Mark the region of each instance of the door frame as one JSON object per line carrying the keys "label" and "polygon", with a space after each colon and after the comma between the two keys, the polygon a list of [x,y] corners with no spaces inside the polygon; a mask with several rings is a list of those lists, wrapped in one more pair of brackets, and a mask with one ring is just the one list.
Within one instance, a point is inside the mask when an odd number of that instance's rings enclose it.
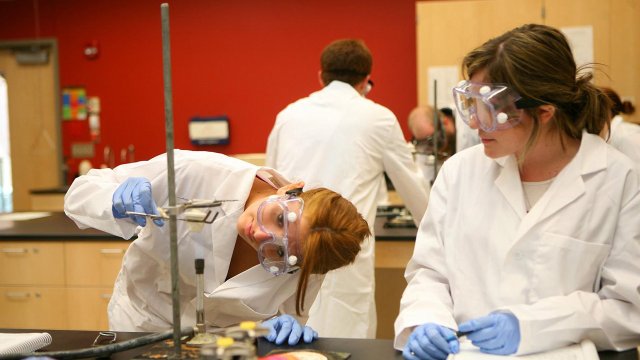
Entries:
{"label": "door frame", "polygon": [[43,38],[39,39],[22,39],[16,40],[0,41],[0,50],[15,50],[39,46],[49,48],[49,59],[52,63],[53,71],[53,79],[54,87],[53,91],[55,111],[55,127],[57,134],[57,160],[59,165],[57,173],[58,181],[58,186],[63,186],[66,180],[64,176],[64,168],[65,164],[63,160],[61,114],[59,63],[58,46],[56,38]]}

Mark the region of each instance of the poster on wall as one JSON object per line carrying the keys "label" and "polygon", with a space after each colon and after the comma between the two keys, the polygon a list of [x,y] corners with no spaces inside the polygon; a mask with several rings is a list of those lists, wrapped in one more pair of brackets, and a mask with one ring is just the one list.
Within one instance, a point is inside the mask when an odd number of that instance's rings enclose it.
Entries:
{"label": "poster on wall", "polygon": [[[428,95],[427,104],[434,107],[434,94],[437,95],[437,103],[438,108],[447,107],[452,107],[453,98],[452,97],[452,89],[456,86],[459,81],[458,68],[460,67],[452,65],[453,66],[437,66],[429,67],[427,71],[428,77]],[[437,80],[437,94],[434,91],[434,80]]]}
{"label": "poster on wall", "polygon": [[87,120],[87,97],[85,88],[81,87],[66,87],[62,89],[62,120]]}
{"label": "poster on wall", "polygon": [[561,30],[567,38],[573,53],[576,64],[579,67],[586,64],[590,64],[594,62],[594,49],[593,30],[593,26],[577,26],[575,27],[562,27]]}

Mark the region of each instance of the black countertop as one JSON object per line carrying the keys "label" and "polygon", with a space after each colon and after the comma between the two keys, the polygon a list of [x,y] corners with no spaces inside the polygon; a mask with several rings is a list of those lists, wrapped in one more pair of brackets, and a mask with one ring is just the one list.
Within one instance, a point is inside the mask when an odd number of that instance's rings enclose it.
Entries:
{"label": "black countertop", "polygon": [[32,194],[42,194],[46,195],[59,194],[66,194],[69,188],[69,186],[62,186],[60,187],[50,188],[34,189],[30,190],[31,195]]}
{"label": "black countertop", "polygon": [[[27,220],[6,221],[2,218],[12,214],[0,215],[0,240],[64,240],[83,239],[106,240],[116,240],[127,241],[113,235],[94,229],[86,229],[82,230],[77,227],[75,223],[62,212],[50,212],[48,216]],[[416,228],[384,228],[385,217],[378,217],[374,225],[375,229],[376,240],[381,241],[415,241]],[[23,213],[15,213],[19,215]]]}
{"label": "black countertop", "polygon": [[[392,340],[368,339],[320,338],[310,344],[301,344],[294,346],[277,346],[260,338],[258,342],[258,355],[263,356],[275,349],[313,349],[323,351],[333,351],[351,353],[350,360],[379,359],[402,359],[401,352],[394,350]],[[0,332],[40,332],[45,331],[51,334],[53,339],[53,343],[40,351],[56,351],[89,348],[98,334],[98,331],[54,330],[0,329]],[[599,358],[603,360],[638,360],[638,351],[634,349],[623,352],[599,352]],[[113,354],[109,358],[116,360],[136,358],[148,350],[153,345],[148,345],[143,347]],[[117,337],[118,342],[135,338],[149,333],[134,333],[118,332]]]}
{"label": "black countertop", "polygon": [[416,236],[417,232],[417,228],[405,228],[385,227],[386,217],[377,217],[374,226],[375,235],[376,241],[415,241]]}
{"label": "black countertop", "polygon": [[[115,240],[128,241],[107,233],[94,229],[79,229],[74,222],[70,219],[62,212],[49,212],[48,216],[27,220],[5,220],[10,214],[6,214],[0,215],[0,240],[69,240],[80,239],[85,240],[89,239],[96,240]],[[13,213],[16,215],[28,215],[28,213]]]}

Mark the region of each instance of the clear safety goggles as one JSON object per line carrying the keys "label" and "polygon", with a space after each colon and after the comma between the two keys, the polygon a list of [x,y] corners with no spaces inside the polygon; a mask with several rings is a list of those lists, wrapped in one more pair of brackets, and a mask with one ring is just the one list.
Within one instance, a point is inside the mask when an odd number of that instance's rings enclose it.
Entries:
{"label": "clear safety goggles", "polygon": [[263,232],[269,234],[270,238],[260,243],[258,250],[258,256],[261,264],[266,270],[275,275],[293,272],[298,269],[302,259],[300,248],[301,241],[300,232],[304,201],[299,196],[301,189],[289,190],[285,196],[271,196],[258,207],[257,216],[258,225]]}
{"label": "clear safety goggles", "polygon": [[476,83],[468,81],[461,81],[457,86],[453,88],[453,95],[456,108],[461,119],[469,126],[472,120],[476,122],[477,126],[485,132],[491,132],[511,128],[519,124],[521,120],[521,109],[530,108],[544,104],[537,101],[523,98],[516,92],[504,84]]}

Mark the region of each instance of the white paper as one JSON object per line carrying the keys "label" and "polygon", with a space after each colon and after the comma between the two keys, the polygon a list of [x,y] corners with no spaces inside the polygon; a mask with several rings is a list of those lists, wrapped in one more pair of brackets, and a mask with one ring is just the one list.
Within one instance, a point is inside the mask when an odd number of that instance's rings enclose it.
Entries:
{"label": "white paper", "polygon": [[532,360],[598,360],[599,358],[595,345],[589,340],[583,340],[580,344],[576,344],[561,348],[540,353],[520,356],[512,356],[494,355],[483,353],[476,347],[472,345],[470,341],[467,340],[460,343],[461,349],[459,353],[454,355],[450,355],[446,360],[502,360],[509,359]]}
{"label": "white paper", "polygon": [[593,26],[578,26],[576,27],[563,27],[559,29],[564,33],[568,40],[573,53],[575,62],[577,66],[593,63],[594,61],[594,49],[593,30]]}
{"label": "white paper", "polygon": [[428,76],[428,97],[427,102],[430,106],[434,107],[434,80],[437,80],[437,108],[450,107],[453,102],[452,89],[456,86],[459,81],[459,74],[458,76],[459,67],[454,65],[455,66],[441,66],[429,67],[427,72]]}
{"label": "white paper", "polygon": [[48,333],[0,333],[0,356],[30,353],[43,347],[50,345],[52,342],[52,336]]}
{"label": "white paper", "polygon": [[31,220],[46,217],[52,214],[49,212],[15,212],[17,213],[12,213],[0,214],[0,221],[20,221]]}

